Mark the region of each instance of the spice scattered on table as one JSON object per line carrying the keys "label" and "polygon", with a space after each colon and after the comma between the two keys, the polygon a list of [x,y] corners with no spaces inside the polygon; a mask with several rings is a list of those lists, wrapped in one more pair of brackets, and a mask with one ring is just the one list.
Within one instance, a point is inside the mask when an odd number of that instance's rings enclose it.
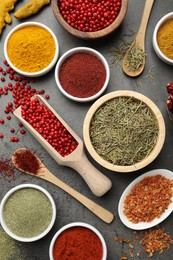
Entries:
{"label": "spice scattered on table", "polygon": [[157,42],[160,49],[163,54],[168,58],[173,60],[173,35],[172,31],[173,25],[173,18],[171,18],[163,23],[158,30],[157,35]]}
{"label": "spice scattered on table", "polygon": [[169,206],[172,201],[173,191],[173,181],[163,176],[158,173],[158,174],[154,176],[150,176],[146,177],[133,186],[130,192],[126,197],[124,203],[124,207],[123,212],[126,217],[133,223],[146,222],[151,222],[156,218],[160,218],[164,212],[168,209]]}
{"label": "spice scattered on table", "polygon": [[23,119],[25,119],[43,138],[63,157],[68,155],[74,151],[78,145],[77,141],[74,138],[67,130],[64,126],[53,113],[49,109],[39,102],[40,101],[36,98],[37,99],[31,100],[26,104],[22,106],[21,111]]}
{"label": "spice scattered on table", "polygon": [[19,29],[13,32],[8,40],[7,47],[7,51],[9,59],[14,66],[18,69],[22,71],[31,73],[32,72],[38,72],[46,68],[52,61],[54,57],[55,53],[56,45],[55,47],[55,42],[51,34],[45,29],[41,27],[37,26],[28,26]]}
{"label": "spice scattered on table", "polygon": [[25,258],[23,254],[23,250],[22,249],[21,244],[18,243],[13,239],[9,236],[0,228],[0,258],[1,260],[14,259],[23,260]]}
{"label": "spice scattered on table", "polygon": [[135,35],[135,33],[132,29],[129,33],[124,35],[117,44],[110,49],[110,54],[112,58],[111,63],[112,64],[116,66],[119,65],[121,65],[121,61],[122,61],[125,55],[129,49],[132,43],[131,37]]}
{"label": "spice scattered on table", "polygon": [[106,70],[102,62],[94,55],[89,53],[83,52],[79,52],[81,53],[77,53],[73,54],[64,61],[61,66],[59,72],[59,80],[63,89],[69,94],[76,97],[82,98],[86,98],[94,95],[98,92],[100,91],[104,84],[106,79]]}
{"label": "spice scattered on table", "polygon": [[129,98],[125,97],[118,97],[108,101],[99,108],[94,115],[91,121],[90,126],[90,138],[93,146],[97,153],[105,160],[113,164],[122,166],[131,165],[141,161],[149,155],[153,149],[156,143],[158,136],[158,124],[156,119],[154,115],[148,106],[141,101],[137,100],[132,97]]}
{"label": "spice scattered on table", "polygon": [[53,212],[52,206],[47,196],[41,191],[34,188],[23,188],[16,191],[12,194],[10,196],[5,203],[4,208],[4,219],[7,226],[11,232],[20,237],[31,238],[37,236],[45,231],[48,227],[51,221]]}
{"label": "spice scattered on table", "polygon": [[34,153],[30,150],[25,149],[23,150],[16,151],[13,159],[16,166],[20,169],[25,172],[34,173],[32,174],[37,174],[40,168],[40,163],[36,156],[35,157]]}
{"label": "spice scattered on table", "polygon": [[87,228],[81,227],[72,227],[74,228],[69,228],[61,233],[57,238],[54,245],[53,250],[53,252],[54,260],[58,260],[59,259],[64,260],[69,258],[77,260],[85,259],[100,260],[102,259],[103,254],[103,250],[101,242],[98,236],[91,230]]}
{"label": "spice scattered on table", "polygon": [[141,65],[143,65],[145,61],[145,54],[143,50],[138,46],[135,44],[132,48],[131,47],[127,53],[126,65],[130,71],[136,71],[140,69]]}
{"label": "spice scattered on table", "polygon": [[3,179],[9,182],[14,181],[16,180],[15,171],[15,169],[13,165],[12,164],[10,159],[1,158],[0,161],[0,179]]}
{"label": "spice scattered on table", "polygon": [[[7,102],[7,103],[4,108],[2,106],[1,109],[4,109],[4,118],[0,118],[0,124],[4,126],[0,128],[3,130],[4,127],[4,133],[0,133],[0,136],[2,139],[7,136],[11,133],[15,133],[15,136],[10,136],[8,140],[11,142],[16,142],[20,141],[20,138],[16,135],[20,134],[24,134],[25,133],[18,130],[20,129],[9,128],[9,132],[5,130],[7,125],[8,125],[8,119],[6,118],[8,114],[11,114],[11,118],[10,121],[12,118],[14,109],[27,102],[28,102],[33,95],[36,94],[44,95],[45,93],[45,89],[37,90],[31,86],[34,84],[36,80],[37,79],[31,79],[27,78],[24,76],[20,76],[11,68],[6,60],[4,60],[3,63],[6,67],[7,68],[3,68],[3,66],[0,66],[0,72],[4,77],[4,81],[0,81],[4,82],[4,86],[0,85],[0,99],[2,99],[2,97],[5,101],[7,96],[8,99],[8,95],[12,96],[13,101]],[[19,123],[19,127],[23,127],[24,126]],[[5,82],[8,81],[8,83]]]}
{"label": "spice scattered on table", "polygon": [[[115,243],[118,243],[118,247],[122,245],[123,252],[123,256],[119,259],[124,260],[131,259],[136,256],[142,259],[144,259],[147,257],[153,257],[158,252],[160,256],[165,250],[169,250],[171,245],[173,242],[169,233],[164,230],[166,229],[158,227],[157,228],[149,229],[145,231],[139,231],[141,232],[133,231],[133,238],[129,239],[122,237],[116,236],[114,239]],[[143,252],[147,252],[147,256],[143,254]],[[141,244],[141,249],[140,247]]]}
{"label": "spice scattered on table", "polygon": [[121,0],[110,0],[100,1],[96,0],[92,1],[87,0],[83,2],[83,1],[79,0],[75,1],[67,1],[61,0],[57,2],[61,13],[63,17],[69,25],[80,31],[88,32],[92,32],[97,31],[103,29],[107,27],[113,23],[117,17],[119,13],[121,8],[122,2]]}
{"label": "spice scattered on table", "polygon": [[50,0],[31,0],[25,4],[14,13],[14,17],[17,19],[23,19],[39,12],[44,6],[49,4],[50,2]]}

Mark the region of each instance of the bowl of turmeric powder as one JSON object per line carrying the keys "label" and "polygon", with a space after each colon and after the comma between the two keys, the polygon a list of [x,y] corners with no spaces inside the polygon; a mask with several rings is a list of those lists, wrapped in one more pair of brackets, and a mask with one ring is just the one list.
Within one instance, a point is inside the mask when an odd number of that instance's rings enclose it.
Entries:
{"label": "bowl of turmeric powder", "polygon": [[173,65],[173,35],[172,31],[173,25],[173,12],[170,12],[161,18],[158,22],[154,30],[153,37],[153,46],[156,53],[161,60],[170,65]]}
{"label": "bowl of turmeric powder", "polygon": [[13,69],[18,73],[30,77],[36,77],[44,75],[52,69],[57,61],[59,54],[59,44],[57,39],[55,35],[51,29],[45,25],[41,23],[35,22],[27,22],[20,24],[15,27],[10,31],[5,40],[4,47],[4,51],[5,57],[9,65]]}

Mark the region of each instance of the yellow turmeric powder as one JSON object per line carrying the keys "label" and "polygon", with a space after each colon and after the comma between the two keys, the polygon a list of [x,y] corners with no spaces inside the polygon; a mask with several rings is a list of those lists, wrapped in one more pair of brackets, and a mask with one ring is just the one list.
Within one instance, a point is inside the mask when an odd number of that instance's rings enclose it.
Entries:
{"label": "yellow turmeric powder", "polygon": [[158,45],[162,53],[170,59],[172,59],[173,61],[173,17],[162,24],[158,31],[157,35],[157,39]]}
{"label": "yellow turmeric powder", "polygon": [[37,13],[42,7],[49,4],[50,2],[50,0],[30,0],[30,1],[17,10],[14,14],[14,17],[18,19],[22,19],[30,16]]}
{"label": "yellow turmeric powder", "polygon": [[54,58],[55,52],[55,42],[51,34],[45,29],[41,27],[37,26],[30,26],[21,28],[14,32],[13,32],[8,41],[7,48],[8,57],[14,66],[22,71],[27,72],[37,72],[42,70],[48,66]]}

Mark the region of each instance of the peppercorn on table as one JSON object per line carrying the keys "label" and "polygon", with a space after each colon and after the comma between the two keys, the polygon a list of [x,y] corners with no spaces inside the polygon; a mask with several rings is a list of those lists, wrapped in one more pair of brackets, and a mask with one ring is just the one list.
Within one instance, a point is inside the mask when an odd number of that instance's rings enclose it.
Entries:
{"label": "peppercorn on table", "polygon": [[[8,8],[5,4],[6,1],[0,1],[0,97],[0,202],[10,189],[22,183],[29,183],[39,185],[47,190],[52,196],[55,201],[57,214],[54,226],[46,236],[39,240],[32,243],[24,243],[14,240],[7,235],[0,225],[0,259],[6,260],[10,259],[17,260],[49,260],[49,248],[52,238],[58,230],[67,224],[74,222],[85,222],[95,227],[104,237],[107,247],[107,260],[132,259],[146,259],[150,256],[154,259],[172,259],[173,241],[173,219],[171,213],[159,226],[143,231],[130,229],[121,222],[118,213],[118,206],[121,195],[130,183],[146,172],[157,169],[166,169],[173,172],[173,124],[169,117],[167,109],[167,100],[170,95],[167,91],[167,84],[172,86],[173,78],[173,67],[160,60],[153,49],[152,40],[154,29],[161,17],[172,11],[172,0],[163,1],[159,0],[155,1],[150,16],[146,33],[146,62],[144,71],[139,77],[131,78],[124,74],[121,66],[124,55],[138,31],[144,7],[146,1],[129,0],[128,11],[122,24],[114,33],[104,38],[95,40],[85,40],[72,36],[62,28],[55,18],[50,4],[42,4],[39,0],[39,6],[44,6],[31,16],[22,15],[25,20],[15,18],[14,13],[30,1],[18,1],[13,0]],[[79,137],[83,140],[83,124],[86,114],[94,101],[87,103],[78,103],[69,99],[61,93],[56,85],[54,72],[55,67],[45,75],[29,79],[16,73],[10,68],[5,60],[3,46],[7,35],[15,26],[26,21],[34,21],[42,23],[49,27],[55,34],[59,42],[60,52],[59,57],[71,48],[83,46],[95,49],[105,57],[110,67],[110,81],[108,87],[103,95],[118,90],[127,90],[136,91],[150,98],[159,108],[164,118],[166,129],[166,138],[163,148],[155,160],[146,167],[131,173],[122,173],[114,172],[101,166],[86,152],[89,161],[112,182],[112,187],[103,197],[96,197],[91,191],[84,181],[73,169],[59,165],[36,140],[18,120],[12,113],[15,107],[22,105],[27,106],[28,99],[34,94],[39,94],[46,99],[49,103]],[[26,148],[34,151],[48,169],[57,177],[74,189],[114,214],[116,218],[109,224],[104,222],[67,193],[45,180],[27,175],[16,169],[12,163],[11,156],[18,148]],[[12,22],[7,18],[9,12]],[[47,126],[47,133],[52,128]],[[88,1],[82,1],[84,6]],[[80,260],[71,257],[67,259]],[[123,3],[123,1],[117,0],[116,2]],[[94,257],[90,259],[101,259]],[[25,44],[25,38],[22,43]],[[79,5],[81,1],[77,1]]]}

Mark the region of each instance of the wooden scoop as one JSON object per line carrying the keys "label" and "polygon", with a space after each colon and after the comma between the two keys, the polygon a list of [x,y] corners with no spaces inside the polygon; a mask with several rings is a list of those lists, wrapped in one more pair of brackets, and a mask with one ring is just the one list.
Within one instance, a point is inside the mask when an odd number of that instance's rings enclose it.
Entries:
{"label": "wooden scoop", "polygon": [[12,156],[12,161],[16,168],[25,173],[31,175],[48,181],[52,183],[60,188],[65,191],[81,203],[87,208],[94,213],[94,214],[107,223],[111,223],[113,221],[114,217],[114,215],[110,212],[97,204],[78,192],[63,182],[52,174],[41,161],[33,152],[33,154],[37,159],[40,165],[40,167],[36,175],[35,173],[25,171],[17,165],[15,158],[17,153],[19,153],[28,149],[22,148],[15,151]]}
{"label": "wooden scoop", "polygon": [[66,123],[46,101],[46,100],[39,95],[35,95],[35,96],[31,98],[36,98],[38,99],[40,103],[44,104],[47,108],[53,112],[53,113],[69,132],[75,139],[78,143],[78,145],[76,149],[70,154],[64,157],[63,157],[44,139],[27,121],[22,118],[21,111],[21,107],[18,107],[13,113],[23,124],[31,133],[37,140],[45,149],[55,160],[58,164],[71,167],[79,173],[85,181],[93,193],[97,196],[101,196],[103,195],[111,188],[112,184],[110,180],[93,166],[89,161],[84,153],[83,142],[76,134]]}
{"label": "wooden scoop", "polygon": [[145,53],[145,38],[146,30],[149,18],[154,1],[155,0],[146,0],[145,6],[139,30],[135,39],[131,45],[129,49],[124,57],[123,62],[123,69],[124,71],[128,76],[135,77],[139,75],[143,72],[145,65],[145,58],[144,56],[143,64],[136,70],[135,71],[131,71],[127,65],[127,60],[129,51],[136,46],[140,49]]}

